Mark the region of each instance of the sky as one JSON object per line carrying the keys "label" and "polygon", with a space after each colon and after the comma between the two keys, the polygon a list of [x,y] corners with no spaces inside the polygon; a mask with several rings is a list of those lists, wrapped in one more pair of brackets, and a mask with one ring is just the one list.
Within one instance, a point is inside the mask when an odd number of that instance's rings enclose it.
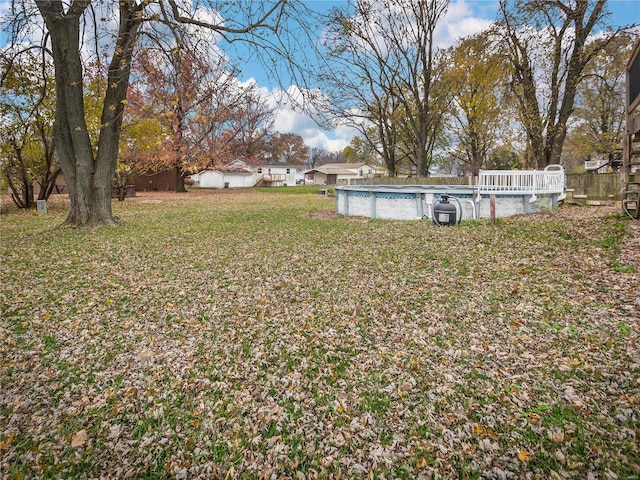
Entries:
{"label": "sky", "polygon": [[[307,115],[293,109],[277,87],[270,85],[269,76],[256,62],[239,65],[241,70],[240,79],[244,81],[253,81],[260,87],[264,95],[271,98],[272,105],[276,108],[275,129],[282,133],[295,133],[300,134],[308,146],[322,149],[332,152],[338,152],[348,145],[357,132],[351,128],[341,127],[331,131],[323,130]],[[498,2],[493,0],[452,0],[448,13],[438,26],[436,33],[436,40],[439,47],[447,47],[453,45],[457,39],[477,33],[487,28],[496,17]],[[609,8],[612,12],[611,25],[622,26],[640,22],[640,0],[609,0]],[[343,2],[317,0],[306,2],[312,9],[327,10],[332,6]],[[289,87],[295,89],[295,85]],[[280,103],[275,99],[281,99]]]}
{"label": "sky", "polygon": [[[319,148],[332,152],[338,152],[348,145],[357,132],[351,128],[339,127],[329,131],[321,129],[311,117],[293,108],[288,96],[283,94],[283,88],[295,95],[297,85],[274,85],[269,72],[263,69],[259,62],[245,61],[236,65],[241,71],[239,78],[242,82],[254,82],[276,110],[274,129],[282,133],[295,133],[301,135],[307,146],[314,148]],[[438,47],[447,47],[453,45],[457,39],[477,33],[487,28],[496,17],[498,0],[452,0],[447,15],[439,22],[435,35]],[[635,23],[640,24],[640,0],[609,0],[608,7],[612,14],[610,23],[614,26],[623,26]],[[326,0],[305,0],[306,5],[311,9],[318,11],[328,11],[333,5],[344,5],[344,1]],[[0,0],[0,15],[7,12],[9,3]],[[6,37],[0,31],[0,46],[6,42]]]}

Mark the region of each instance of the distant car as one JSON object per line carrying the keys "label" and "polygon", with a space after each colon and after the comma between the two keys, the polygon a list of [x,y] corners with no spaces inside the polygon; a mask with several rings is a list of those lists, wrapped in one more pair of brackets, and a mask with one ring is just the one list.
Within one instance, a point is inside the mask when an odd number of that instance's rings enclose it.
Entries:
{"label": "distant car", "polygon": [[303,185],[305,184],[305,180],[303,179],[297,179],[296,181],[296,185]]}

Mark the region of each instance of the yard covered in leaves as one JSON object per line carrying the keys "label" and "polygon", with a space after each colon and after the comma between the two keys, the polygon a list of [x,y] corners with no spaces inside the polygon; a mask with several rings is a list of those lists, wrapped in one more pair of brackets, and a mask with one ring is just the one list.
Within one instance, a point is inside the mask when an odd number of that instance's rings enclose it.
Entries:
{"label": "yard covered in leaves", "polygon": [[67,207],[51,202],[48,216],[11,212],[0,216],[2,240],[0,346],[0,476],[4,478],[576,478],[621,479],[640,478],[640,226],[617,213],[617,207],[564,208],[548,213],[438,228],[425,221],[388,221],[341,217],[333,214],[334,200],[321,195],[226,191],[179,194],[144,193],[113,206],[122,223],[119,227],[82,230],[61,227]]}

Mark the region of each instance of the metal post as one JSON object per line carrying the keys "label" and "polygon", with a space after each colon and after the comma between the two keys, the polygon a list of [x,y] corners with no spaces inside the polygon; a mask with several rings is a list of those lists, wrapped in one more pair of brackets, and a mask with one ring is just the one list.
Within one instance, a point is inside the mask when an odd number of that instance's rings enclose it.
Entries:
{"label": "metal post", "polygon": [[495,194],[490,194],[490,218],[492,223],[495,223],[496,219],[496,206],[495,201],[496,199]]}

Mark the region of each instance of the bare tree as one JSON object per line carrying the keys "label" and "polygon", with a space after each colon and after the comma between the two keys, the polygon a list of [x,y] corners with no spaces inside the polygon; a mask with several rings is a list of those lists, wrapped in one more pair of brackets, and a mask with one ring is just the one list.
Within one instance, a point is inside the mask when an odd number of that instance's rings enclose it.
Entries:
{"label": "bare tree", "polygon": [[233,114],[218,125],[228,134],[226,142],[231,156],[230,160],[241,158],[250,163],[261,162],[268,154],[269,149],[267,145],[269,135],[272,131],[274,119],[274,112],[264,97],[261,97],[253,84],[253,88],[248,88],[233,106]]}
{"label": "bare tree", "polygon": [[558,0],[532,0],[522,1],[500,0],[499,26],[504,46],[512,68],[512,85],[518,107],[520,119],[525,130],[532,159],[539,169],[553,163],[559,163],[563,144],[567,133],[567,123],[574,110],[577,89],[584,76],[585,68],[597,53],[604,48],[621,30],[604,32],[602,41],[592,41],[590,36],[598,26],[603,26],[607,16],[606,0],[577,0],[569,2]]}
{"label": "bare tree", "polygon": [[325,153],[325,149],[314,147],[310,150],[306,165],[308,169],[313,169],[321,165],[320,160]]}
{"label": "bare tree", "polygon": [[438,86],[437,49],[434,43],[434,31],[438,22],[445,14],[449,5],[449,0],[355,0],[351,6],[334,9],[325,45],[329,48],[327,75],[323,80],[328,87],[328,104],[335,116],[349,119],[377,150],[392,175],[403,157],[409,158],[416,168],[418,175],[427,174],[432,155],[443,126],[443,105],[446,89],[436,92]]}

